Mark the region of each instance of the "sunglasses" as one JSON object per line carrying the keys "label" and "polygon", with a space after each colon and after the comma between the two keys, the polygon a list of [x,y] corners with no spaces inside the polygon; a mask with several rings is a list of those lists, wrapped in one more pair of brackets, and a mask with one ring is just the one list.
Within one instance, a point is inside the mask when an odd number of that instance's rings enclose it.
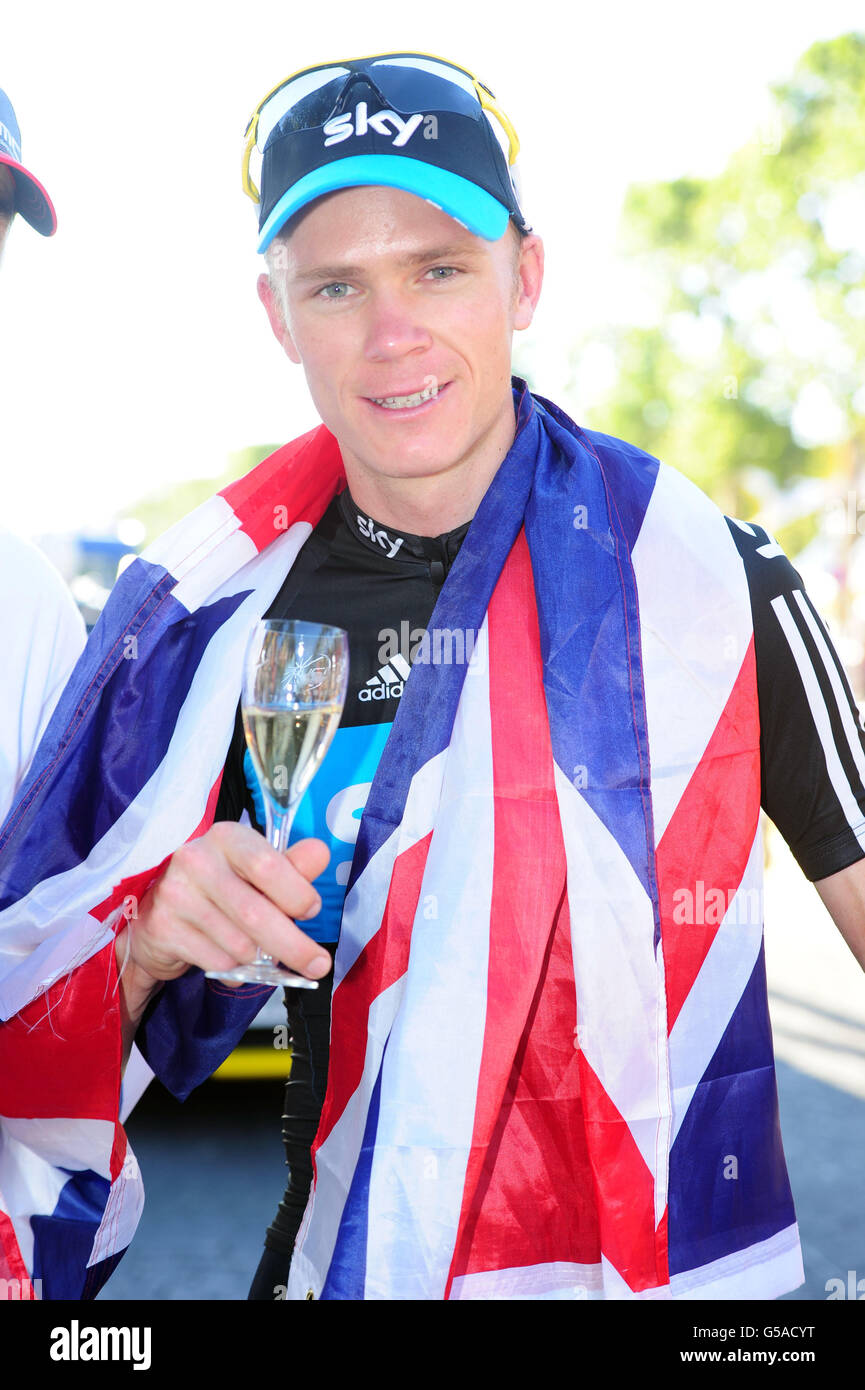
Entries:
{"label": "sunglasses", "polygon": [[277,125],[282,133],[320,128],[331,118],[350,93],[353,75],[371,85],[385,105],[404,115],[426,110],[452,111],[485,121],[485,112],[497,120],[507,140],[507,162],[512,167],[519,153],[519,141],[512,123],[496,102],[494,93],[470,71],[435,55],[414,52],[379,55],[310,67],[291,74],[263,98],[247,124],[242,170],[243,191],[257,204],[262,198],[249,170],[254,150],[263,151]]}

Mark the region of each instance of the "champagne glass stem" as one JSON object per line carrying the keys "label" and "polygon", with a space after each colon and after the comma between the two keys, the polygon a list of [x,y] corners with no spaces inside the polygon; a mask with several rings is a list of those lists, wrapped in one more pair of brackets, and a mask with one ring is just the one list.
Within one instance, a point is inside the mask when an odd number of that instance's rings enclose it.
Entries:
{"label": "champagne glass stem", "polygon": [[269,797],[265,797],[266,825],[266,834],[269,842],[277,851],[282,852],[287,848],[289,836],[294,819],[297,803],[293,803],[284,810],[275,808],[274,804]]}
{"label": "champagne glass stem", "polygon": [[[269,842],[278,852],[283,853],[286,849],[298,802],[292,802],[287,809],[276,808],[270,797],[265,794],[266,836]],[[258,947],[255,965],[275,965],[275,959]]]}

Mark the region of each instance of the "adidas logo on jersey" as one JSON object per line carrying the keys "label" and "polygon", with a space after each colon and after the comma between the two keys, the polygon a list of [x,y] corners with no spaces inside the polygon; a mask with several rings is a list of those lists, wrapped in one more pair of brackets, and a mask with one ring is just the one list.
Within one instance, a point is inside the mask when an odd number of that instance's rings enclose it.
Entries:
{"label": "adidas logo on jersey", "polygon": [[391,699],[397,699],[402,695],[405,681],[410,673],[411,668],[403,656],[397,653],[389,662],[379,668],[378,673],[372,676],[360,690],[359,699],[363,701]]}

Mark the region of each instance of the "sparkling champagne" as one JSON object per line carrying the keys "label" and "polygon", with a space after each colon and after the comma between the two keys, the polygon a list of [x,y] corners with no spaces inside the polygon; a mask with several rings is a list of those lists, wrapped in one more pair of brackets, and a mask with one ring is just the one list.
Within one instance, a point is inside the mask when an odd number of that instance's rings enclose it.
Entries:
{"label": "sparkling champagne", "polygon": [[281,810],[286,811],[300,801],[322,761],[338,725],[342,710],[342,703],[324,704],[297,704],[279,707],[252,705],[242,709],[244,729],[256,772],[264,792]]}
{"label": "sparkling champagne", "polygon": [[[347,691],[349,665],[348,634],[341,628],[297,620],[265,618],[252,629],[245,653],[241,697],[241,710],[246,740],[264,799],[267,841],[280,855],[286,851],[296,809],[326,753],[339,722]],[[318,980],[308,978],[282,964],[258,945],[254,962],[239,962],[225,971],[206,971],[208,978],[310,989],[318,988]]]}

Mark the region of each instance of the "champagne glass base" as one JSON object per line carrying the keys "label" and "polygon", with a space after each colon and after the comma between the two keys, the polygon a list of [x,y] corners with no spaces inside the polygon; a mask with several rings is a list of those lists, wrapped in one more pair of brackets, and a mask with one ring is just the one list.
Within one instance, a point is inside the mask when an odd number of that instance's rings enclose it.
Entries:
{"label": "champagne glass base", "polygon": [[245,983],[258,983],[276,986],[286,986],[311,989],[317,989],[320,981],[309,979],[272,963],[253,963],[240,965],[229,971],[205,971],[206,978]]}

